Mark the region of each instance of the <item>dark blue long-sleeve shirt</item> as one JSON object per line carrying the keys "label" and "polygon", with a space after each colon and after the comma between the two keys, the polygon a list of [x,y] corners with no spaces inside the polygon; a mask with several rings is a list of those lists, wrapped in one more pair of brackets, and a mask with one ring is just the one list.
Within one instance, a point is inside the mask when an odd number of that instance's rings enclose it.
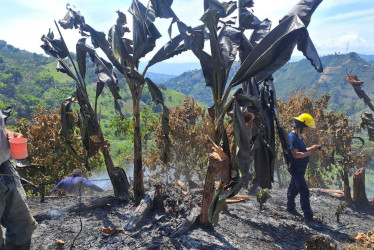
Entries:
{"label": "dark blue long-sleeve shirt", "polygon": [[59,182],[50,192],[51,193],[55,191],[57,189],[61,189],[71,194],[81,194],[85,191],[91,190],[99,192],[101,192],[105,190],[101,188],[94,184],[88,180],[86,178],[77,176],[78,177],[72,177],[72,176],[64,179]]}
{"label": "dark blue long-sleeve shirt", "polygon": [[307,152],[307,149],[303,139],[298,138],[298,137],[295,133],[291,132],[289,133],[290,153],[290,167],[289,171],[293,174],[305,174],[309,160],[309,156],[308,156],[304,158],[295,159],[292,154],[291,150],[294,149],[298,149],[299,152]]}

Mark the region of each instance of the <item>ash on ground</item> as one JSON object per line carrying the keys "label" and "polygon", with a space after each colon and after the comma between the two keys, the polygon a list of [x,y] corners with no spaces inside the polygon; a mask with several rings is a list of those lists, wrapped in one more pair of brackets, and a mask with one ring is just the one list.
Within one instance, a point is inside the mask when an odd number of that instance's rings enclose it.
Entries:
{"label": "ash on ground", "polygon": [[[218,225],[213,228],[205,228],[196,222],[185,234],[175,237],[170,237],[182,223],[187,216],[192,207],[201,201],[201,187],[188,193],[182,190],[165,191],[164,200],[165,209],[153,209],[145,218],[136,230],[129,232],[119,230],[111,234],[102,233],[101,228],[123,228],[131,218],[136,208],[131,199],[124,201],[116,200],[110,205],[105,205],[93,210],[58,214],[50,213],[79,202],[79,197],[63,197],[46,199],[46,203],[40,203],[39,198],[32,198],[28,200],[29,207],[39,224],[33,235],[32,242],[32,249],[69,249],[72,245],[74,239],[74,249],[301,249],[311,236],[318,235],[327,237],[340,249],[344,249],[351,238],[360,232],[366,232],[374,228],[374,214],[371,209],[360,211],[347,207],[340,217],[340,224],[336,219],[336,210],[342,200],[327,194],[315,191],[311,191],[311,205],[318,223],[307,224],[300,218],[286,212],[286,189],[274,188],[263,210],[259,210],[259,205],[254,194],[248,196],[250,200],[229,204],[226,210],[221,213]],[[96,197],[86,196],[81,198],[83,202],[97,198],[113,195],[109,190]],[[249,195],[244,189],[241,194]],[[297,203],[298,210],[301,212],[299,203]]]}

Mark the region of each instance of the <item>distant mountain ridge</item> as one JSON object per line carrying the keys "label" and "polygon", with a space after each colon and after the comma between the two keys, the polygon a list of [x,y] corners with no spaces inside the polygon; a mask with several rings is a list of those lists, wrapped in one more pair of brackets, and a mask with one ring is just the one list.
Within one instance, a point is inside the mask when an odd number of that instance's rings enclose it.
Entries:
{"label": "distant mountain ridge", "polygon": [[374,64],[374,55],[370,55],[358,54],[360,57],[366,61],[371,64]]}
{"label": "distant mountain ridge", "polygon": [[[200,63],[198,61],[194,62],[176,63],[169,62],[165,61],[166,62],[161,62],[154,65],[149,68],[147,72],[151,72],[160,74],[171,75],[177,76],[184,73],[184,72],[197,69],[201,69]],[[141,61],[139,67],[140,71],[143,71],[146,66],[148,62],[145,62]]]}
{"label": "distant mountain ridge", "polygon": [[[359,54],[352,52],[347,54],[341,54],[329,55],[321,57],[324,68],[324,72],[321,74],[315,71],[308,60],[304,59],[299,61],[288,63],[280,69],[274,75],[274,81],[278,99],[286,99],[290,93],[303,89],[308,94],[312,94],[315,90],[318,96],[328,92],[331,96],[330,103],[330,108],[336,111],[340,111],[349,116],[362,114],[366,107],[361,99],[360,101],[352,88],[345,80],[345,76],[346,72],[356,75],[365,83],[362,88],[369,96],[374,96],[374,84],[370,84],[374,82],[374,65],[370,64],[370,59],[374,58],[374,56],[357,55]],[[164,84],[168,88],[170,88],[210,105],[213,103],[212,96],[210,88],[205,86],[205,81],[201,70],[193,70],[171,79]],[[239,62],[235,62],[230,73],[229,81],[239,66]]]}
{"label": "distant mountain ridge", "polygon": [[151,72],[146,72],[145,76],[150,78],[151,80],[157,84],[163,83],[166,82],[171,79],[177,76],[173,75],[162,74]]}

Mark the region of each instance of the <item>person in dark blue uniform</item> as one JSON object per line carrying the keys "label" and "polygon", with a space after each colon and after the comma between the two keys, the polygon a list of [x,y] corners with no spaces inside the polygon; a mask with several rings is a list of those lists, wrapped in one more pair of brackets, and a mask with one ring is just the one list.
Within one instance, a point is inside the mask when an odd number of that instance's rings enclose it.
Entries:
{"label": "person in dark blue uniform", "polygon": [[303,139],[303,135],[308,128],[315,128],[315,123],[313,117],[306,113],[304,113],[294,119],[293,130],[289,133],[290,153],[290,162],[288,169],[291,175],[291,179],[287,193],[287,211],[292,214],[299,216],[302,215],[296,211],[295,197],[300,193],[300,203],[304,216],[305,221],[309,222],[313,221],[313,213],[310,205],[309,190],[304,176],[306,171],[309,160],[309,156],[320,150],[321,145],[314,145],[307,148]]}

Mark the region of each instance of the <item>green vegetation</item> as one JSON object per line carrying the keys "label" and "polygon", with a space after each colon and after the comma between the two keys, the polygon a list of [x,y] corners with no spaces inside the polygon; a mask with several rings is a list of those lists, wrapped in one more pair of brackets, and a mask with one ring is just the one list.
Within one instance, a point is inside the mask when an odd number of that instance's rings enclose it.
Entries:
{"label": "green vegetation", "polygon": [[337,218],[337,223],[340,223],[340,217],[341,215],[344,211],[346,207],[346,203],[344,202],[340,202],[340,203],[337,208],[335,214]]}
{"label": "green vegetation", "polygon": [[265,189],[260,189],[257,193],[256,195],[257,199],[257,203],[258,202],[260,206],[260,210],[264,209],[263,208],[263,206],[266,202],[270,195],[270,190]]}
{"label": "green vegetation", "polygon": [[[32,112],[36,111],[38,105],[42,105],[49,109],[58,109],[62,101],[74,92],[75,84],[69,77],[56,71],[56,63],[52,58],[44,56],[18,49],[8,44],[4,41],[0,40],[0,99],[2,103],[1,107],[12,106],[12,116],[8,123],[15,125],[14,120],[18,118],[29,117]],[[105,136],[110,136],[114,137],[109,128],[109,122],[110,118],[116,115],[113,107],[114,105],[109,93],[105,88],[99,99],[98,112],[102,122]],[[129,91],[125,79],[119,74],[120,95],[124,98],[119,101],[125,116],[131,116],[132,103]],[[167,106],[173,108],[182,104],[185,96],[173,90],[165,88],[161,88]],[[87,72],[86,77],[88,84],[88,92],[89,96],[94,96],[95,86],[97,80],[92,62],[87,59]],[[151,97],[148,90],[143,92],[141,106],[147,106],[151,101]],[[163,75],[159,74],[160,80]],[[67,61],[65,62],[70,65]]]}
{"label": "green vegetation", "polygon": [[[75,84],[72,79],[56,70],[56,62],[51,58],[15,48],[4,41],[0,41],[0,107],[4,108],[11,105],[13,109],[12,114],[8,121],[8,125],[12,126],[16,125],[15,119],[25,118],[30,119],[30,114],[37,111],[38,106],[42,105],[48,110],[54,109],[58,110],[63,100],[72,95],[75,90]],[[109,141],[111,145],[110,153],[116,166],[121,166],[125,168],[133,157],[133,147],[131,139],[118,138],[110,126],[110,120],[117,115],[114,108],[113,100],[108,89],[104,89],[98,101],[98,116],[104,135]],[[119,103],[124,114],[128,119],[132,119],[132,102],[130,92],[125,79],[121,74],[117,74],[119,78],[120,94],[122,98]],[[182,105],[185,95],[166,88],[161,84],[160,88],[164,96],[166,105],[171,108]],[[97,76],[94,72],[94,64],[87,58],[87,70],[86,77],[88,96],[95,97]],[[140,104],[141,108],[147,108],[152,101],[148,89],[144,90],[142,95]],[[157,106],[151,106],[154,112],[160,112],[161,108]],[[163,75],[158,74],[158,79],[162,79]],[[71,62],[65,61],[69,66]],[[89,101],[93,103],[94,99]]]}

